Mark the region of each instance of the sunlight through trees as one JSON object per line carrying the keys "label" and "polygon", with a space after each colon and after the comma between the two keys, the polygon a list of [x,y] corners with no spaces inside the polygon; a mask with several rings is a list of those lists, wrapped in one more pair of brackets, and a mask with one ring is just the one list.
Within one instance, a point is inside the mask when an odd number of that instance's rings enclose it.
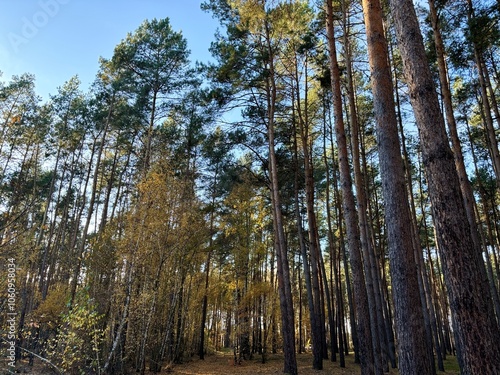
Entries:
{"label": "sunlight through trees", "polygon": [[224,353],[234,367],[250,361],[265,363],[280,354],[282,373],[300,375],[306,352],[311,370],[330,371],[330,361],[343,370],[354,362],[361,374],[434,374],[447,368],[455,355],[462,374],[500,374],[500,239],[499,73],[499,7],[495,1],[431,1],[414,6],[410,0],[354,1],[207,0],[200,6],[221,24],[210,49],[214,61],[190,63],[189,41],[173,29],[168,18],[147,20],[130,32],[100,64],[94,83],[85,92],[77,76],[63,83],[46,102],[37,96],[35,75],[27,73],[0,82],[0,236],[0,297],[1,356],[10,372],[38,369],[64,374],[160,373],[196,358],[207,361],[213,354]]}

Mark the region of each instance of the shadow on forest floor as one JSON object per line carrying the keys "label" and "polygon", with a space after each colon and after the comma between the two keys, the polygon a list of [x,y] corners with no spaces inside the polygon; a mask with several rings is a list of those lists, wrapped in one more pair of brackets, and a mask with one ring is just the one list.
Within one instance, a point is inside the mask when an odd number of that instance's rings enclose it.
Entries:
{"label": "shadow on forest floor", "polygon": [[[233,356],[229,353],[217,353],[217,354],[206,356],[206,360],[200,360],[195,357],[192,361],[179,365],[175,365],[170,372],[171,374],[188,375],[232,375],[236,374],[241,375],[268,374],[283,374],[283,356],[278,354],[274,355],[269,355],[268,361],[264,364],[261,363],[261,356],[256,356],[253,360],[245,361],[240,365],[234,365]],[[346,356],[346,368],[341,368],[337,358],[337,362],[332,362],[328,360],[323,361],[323,370],[320,371],[312,369],[312,353],[297,354],[298,371],[300,375],[318,375],[322,374],[341,375],[359,375],[360,371],[359,366],[355,364],[353,355]],[[445,363],[445,372],[437,372],[438,374],[455,375],[460,374],[455,357],[449,357]],[[389,375],[398,375],[397,369],[390,369]]]}
{"label": "shadow on forest floor", "polygon": [[[205,360],[199,360],[196,356],[182,364],[173,365],[170,369],[164,369],[160,374],[187,375],[232,375],[283,374],[283,354],[270,354],[266,363],[262,364],[260,356],[255,356],[253,360],[244,361],[239,365],[234,365],[233,357],[232,353],[224,353],[218,352],[215,354],[207,355]],[[346,356],[346,367],[342,369],[339,365],[339,361],[335,362],[328,360],[323,361],[324,368],[320,371],[312,369],[312,353],[297,354],[298,371],[300,375],[319,375],[323,374],[334,375],[359,375],[360,371],[358,365],[354,363],[354,355]],[[56,374],[45,365],[35,360],[35,366],[31,367],[24,363],[19,364],[17,368],[17,372],[28,374],[39,375]],[[437,372],[438,375],[455,375],[459,374],[459,369],[455,357],[450,356],[445,362],[445,372]],[[389,375],[399,375],[397,369],[390,369]],[[0,371],[0,374],[14,373]],[[146,374],[153,374],[147,370]]]}

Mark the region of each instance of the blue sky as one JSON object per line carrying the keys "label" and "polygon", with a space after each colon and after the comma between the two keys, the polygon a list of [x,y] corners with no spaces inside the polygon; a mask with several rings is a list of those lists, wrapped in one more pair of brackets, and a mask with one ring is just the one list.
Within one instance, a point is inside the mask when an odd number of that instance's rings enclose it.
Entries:
{"label": "blue sky", "polygon": [[128,33],[136,30],[143,20],[147,19],[168,17],[174,30],[181,31],[188,43],[192,61],[206,61],[210,59],[208,49],[218,25],[209,13],[203,12],[200,8],[201,1],[196,0],[0,0],[0,69],[3,73],[1,81],[9,81],[12,75],[19,75],[23,73],[33,73],[36,77],[36,92],[45,99],[72,76],[79,75],[84,91],[94,79],[98,69],[98,60],[100,56],[110,59],[114,48]]}

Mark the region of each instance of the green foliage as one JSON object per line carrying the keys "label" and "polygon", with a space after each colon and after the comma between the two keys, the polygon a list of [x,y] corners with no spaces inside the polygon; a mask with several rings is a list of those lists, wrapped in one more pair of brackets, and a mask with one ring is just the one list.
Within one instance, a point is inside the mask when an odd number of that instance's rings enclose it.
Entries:
{"label": "green foliage", "polygon": [[[161,365],[185,359],[197,350],[199,331],[205,329],[209,350],[221,350],[223,345],[242,345],[242,350],[265,353],[270,343],[276,351],[282,342],[276,276],[275,231],[270,203],[268,127],[273,120],[278,178],[287,247],[290,252],[294,306],[301,306],[303,335],[310,333],[302,267],[296,256],[299,248],[295,195],[297,189],[302,228],[307,227],[303,144],[308,144],[313,175],[316,218],[322,248],[329,246],[325,190],[330,189],[333,247],[325,259],[328,278],[332,261],[337,261],[344,295],[347,271],[342,264],[343,226],[338,181],[337,151],[333,146],[333,125],[328,54],[324,44],[324,10],[308,1],[208,0],[201,7],[213,13],[223,27],[210,49],[216,62],[195,70],[190,68],[188,44],[181,33],[173,30],[168,19],[146,20],[117,45],[111,59],[101,59],[99,73],[89,92],[83,92],[78,77],[71,78],[43,105],[39,104],[33,75],[22,75],[0,85],[0,241],[3,254],[14,254],[19,264],[18,285],[26,320],[22,329],[23,347],[32,348],[69,374],[98,373],[110,355],[110,372],[159,370]],[[484,52],[494,91],[498,95],[498,12],[489,0],[468,23],[464,5],[451,2],[439,4],[441,15],[453,15],[442,22],[459,123],[471,126],[464,145],[469,161],[473,150],[478,169],[472,180],[475,193],[489,205],[477,208],[480,217],[497,218],[498,188],[492,171],[477,80],[472,69],[472,41]],[[362,130],[363,170],[368,197],[372,239],[386,268],[385,250],[388,240],[382,215],[373,112],[359,3],[334,1],[336,30],[349,37],[338,46],[345,96],[347,49],[352,55],[358,121]],[[422,186],[422,196],[415,198],[421,243],[436,247],[426,183],[418,161],[419,145],[411,130],[413,123],[405,87],[397,83],[402,105],[401,113],[414,185],[409,190],[417,197],[417,186]],[[206,327],[200,327],[202,302],[208,279]],[[391,61],[397,79],[401,76],[401,60],[396,48]],[[74,284],[77,291],[71,309],[67,304]],[[440,277],[438,256],[433,271]],[[143,167],[146,156],[150,158],[147,169]],[[393,290],[388,277],[387,291]]]}
{"label": "green foliage", "polygon": [[61,326],[56,337],[52,340],[49,355],[52,361],[67,374],[86,374],[90,372],[97,373],[102,365],[102,360],[101,355],[103,338],[105,333],[102,327],[102,320],[103,316],[97,313],[97,307],[94,302],[90,297],[86,288],[78,291],[71,309],[65,311],[61,316]]}
{"label": "green foliage", "polygon": [[473,17],[469,20],[468,27],[466,31],[466,36],[470,42],[477,47],[479,53],[483,54],[490,48],[496,45],[498,48],[498,42],[500,39],[499,18],[499,13],[498,5],[491,5],[491,7],[478,7]]}
{"label": "green foliage", "polygon": [[186,79],[189,52],[186,41],[180,32],[173,31],[168,18],[161,19],[145,20],[134,33],[130,33],[115,49],[111,63],[112,69],[121,72],[128,83],[129,91],[135,91],[140,96],[149,98],[144,102],[150,109],[152,97],[158,93],[167,94],[174,92],[184,87],[189,80]]}

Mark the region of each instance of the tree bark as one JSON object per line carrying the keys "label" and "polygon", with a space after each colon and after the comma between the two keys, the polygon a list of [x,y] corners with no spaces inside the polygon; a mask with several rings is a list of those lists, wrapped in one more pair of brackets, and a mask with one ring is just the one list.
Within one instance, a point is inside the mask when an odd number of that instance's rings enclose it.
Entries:
{"label": "tree bark", "polygon": [[[348,40],[348,30],[344,26],[344,42],[349,114],[351,137],[351,148],[357,206],[359,221],[361,246],[363,255],[366,282],[368,290],[369,305],[375,307],[370,309],[370,315],[372,330],[373,347],[377,366],[380,366],[384,372],[388,372],[388,363],[386,359],[388,356],[388,345],[382,308],[382,301],[379,270],[375,255],[372,239],[369,219],[367,213],[368,208],[367,187],[361,167],[361,158],[360,154],[361,142],[361,137],[356,104],[356,98],[354,86],[351,51],[350,44]],[[346,22],[346,11],[343,11],[344,25]]]}
{"label": "tree bark", "polygon": [[381,6],[379,0],[363,0],[363,7],[366,29],[375,115],[377,124],[377,138],[380,168],[385,207],[385,215],[388,235],[389,255],[398,342],[399,366],[402,374],[434,374],[432,354],[426,346],[426,336],[423,309],[420,298],[417,271],[415,266],[410,213],[404,175],[403,161],[401,157],[393,95],[393,87],[388,60],[388,49],[384,34]]}
{"label": "tree bark", "polygon": [[455,323],[459,363],[463,374],[492,374],[500,372],[500,333],[498,325],[491,314],[491,297],[489,288],[484,288],[481,269],[484,265],[480,256],[481,252],[474,243],[463,202],[458,176],[455,168],[453,155],[450,149],[436,91],[426,56],[424,46],[412,0],[392,0],[390,6],[395,25],[397,39],[403,62],[403,68],[408,85],[411,101],[420,135],[423,163],[425,167],[436,230],[438,243],[443,265],[444,276],[448,291],[452,316]]}
{"label": "tree bark", "polygon": [[306,74],[304,85],[305,97],[303,101],[305,108],[303,112],[301,108],[302,102],[299,89],[300,85],[297,68],[295,71],[295,88],[296,96],[296,103],[298,122],[298,128],[301,138],[302,151],[304,160],[305,188],[306,198],[306,206],[309,241],[310,263],[310,275],[312,290],[313,303],[310,311],[311,319],[311,329],[313,345],[313,368],[317,370],[323,370],[323,342],[322,338],[324,330],[321,304],[322,298],[320,284],[320,253],[318,235],[318,230],[316,222],[314,180],[312,160],[310,147],[309,124],[307,112],[308,108],[307,92],[308,88],[307,76]]}
{"label": "tree bark", "polygon": [[368,298],[364,274],[359,229],[354,196],[352,189],[352,180],[349,167],[346,136],[342,110],[342,101],[340,85],[340,74],[333,30],[333,13],[331,0],[326,0],[326,7],[327,14],[326,27],[328,37],[329,55],[335,124],[335,130],[338,150],[339,154],[340,182],[343,195],[343,205],[352,272],[353,272],[353,281],[359,344],[359,352],[362,374],[372,374],[376,367],[374,355],[371,345],[372,339]]}
{"label": "tree bark", "polygon": [[[267,115],[267,129],[269,156],[269,163],[271,186],[270,185],[274,227],[276,238],[276,249],[277,271],[278,287],[279,291],[282,323],[283,347],[285,359],[284,364],[284,372],[293,375],[297,375],[297,366],[295,348],[295,335],[293,301],[291,290],[287,249],[282,213],[281,200],[279,189],[279,185],[275,147],[275,136],[274,121],[277,92],[276,84],[274,80],[274,57],[273,50],[270,44],[270,35],[266,35],[269,66],[269,77],[266,83],[267,98],[268,102]],[[266,22],[266,34],[270,33],[269,26]]]}

